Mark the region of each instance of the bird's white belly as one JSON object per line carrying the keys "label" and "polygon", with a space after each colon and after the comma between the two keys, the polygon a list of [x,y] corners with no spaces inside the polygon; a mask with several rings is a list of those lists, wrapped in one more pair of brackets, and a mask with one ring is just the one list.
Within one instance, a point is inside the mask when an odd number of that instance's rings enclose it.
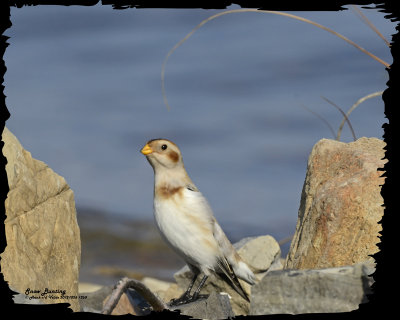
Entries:
{"label": "bird's white belly", "polygon": [[155,220],[161,234],[166,241],[186,262],[195,266],[204,272],[208,273],[206,269],[214,270],[218,253],[217,245],[213,236],[211,229],[207,229],[206,223],[202,224],[202,219],[194,219],[184,211],[180,205],[179,208],[173,199],[159,201],[155,198],[154,203],[154,210]]}

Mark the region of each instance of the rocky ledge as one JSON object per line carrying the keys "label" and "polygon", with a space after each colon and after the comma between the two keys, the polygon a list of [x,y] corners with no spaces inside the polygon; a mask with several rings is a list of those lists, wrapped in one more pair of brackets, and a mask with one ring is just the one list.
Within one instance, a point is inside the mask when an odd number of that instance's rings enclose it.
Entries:
{"label": "rocky ledge", "polygon": [[[371,294],[372,275],[376,267],[369,260],[349,266],[315,269],[295,270],[283,269],[279,252],[271,250],[263,245],[266,239],[274,239],[268,235],[244,240],[251,244],[253,249],[259,251],[262,255],[274,257],[273,261],[267,258],[264,265],[270,265],[267,271],[262,269],[256,270],[258,282],[250,288],[247,284],[241,282],[250,292],[250,304],[241,297],[228,285],[218,277],[210,277],[202,293],[209,294],[208,298],[170,309],[171,310],[179,310],[182,314],[201,319],[225,319],[239,315],[290,314],[336,312],[346,312],[358,309],[359,305],[368,301],[368,294]],[[185,267],[175,274],[176,282],[167,282],[151,278],[142,278],[142,283],[147,287],[166,304],[173,298],[179,297],[185,289],[190,278],[190,271]],[[147,315],[151,310],[151,306],[145,300],[132,290],[127,290],[111,314],[118,315],[129,313],[137,315]],[[82,311],[100,313],[111,294],[114,286],[107,286],[93,292],[80,293],[89,299],[81,301]],[[238,252],[244,258],[249,257],[241,247]],[[253,267],[251,259],[246,261]],[[240,245],[241,241],[235,245]]]}

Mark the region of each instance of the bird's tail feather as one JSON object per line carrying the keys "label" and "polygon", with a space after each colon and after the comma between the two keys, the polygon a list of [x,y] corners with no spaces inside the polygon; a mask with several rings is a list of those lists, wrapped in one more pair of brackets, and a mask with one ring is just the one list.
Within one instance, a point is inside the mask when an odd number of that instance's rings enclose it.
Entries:
{"label": "bird's tail feather", "polygon": [[221,261],[219,264],[220,269],[229,280],[232,286],[239,295],[249,302],[251,302],[247,293],[243,288],[240,283],[237,276],[236,275],[227,261],[224,259],[226,261]]}
{"label": "bird's tail feather", "polygon": [[236,261],[238,262],[234,265],[232,264],[235,275],[239,278],[245,281],[251,285],[254,285],[256,282],[256,278],[254,274],[245,262],[241,261]]}

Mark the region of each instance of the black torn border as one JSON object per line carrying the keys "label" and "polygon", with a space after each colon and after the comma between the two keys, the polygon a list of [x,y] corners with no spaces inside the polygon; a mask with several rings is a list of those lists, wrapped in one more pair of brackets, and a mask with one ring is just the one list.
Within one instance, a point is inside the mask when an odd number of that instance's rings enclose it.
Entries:
{"label": "black torn border", "polygon": [[[369,302],[361,305],[359,309],[348,313],[288,315],[249,316],[245,318],[269,318],[280,319],[289,317],[299,319],[328,319],[347,318],[351,319],[361,316],[379,317],[396,314],[397,290],[397,264],[395,260],[398,251],[395,245],[400,242],[395,236],[395,230],[397,226],[394,215],[400,211],[393,200],[395,192],[399,190],[396,185],[398,157],[395,153],[395,137],[399,130],[398,118],[396,112],[399,105],[399,62],[398,58],[400,43],[400,36],[398,32],[392,37],[391,48],[393,63],[387,71],[389,76],[386,89],[383,95],[387,123],[383,124],[384,133],[383,138],[387,145],[385,158],[389,159],[384,168],[386,179],[381,191],[385,205],[385,211],[382,220],[381,242],[378,246],[380,251],[374,255],[377,265],[376,271],[373,275],[375,282],[372,287],[373,293],[368,296]],[[385,18],[397,23],[396,30],[400,32],[400,11],[396,5],[397,0],[388,0],[384,2],[360,1],[281,1],[255,0],[230,2],[224,1],[197,0],[184,2],[175,0],[162,2],[153,1],[105,0],[54,0],[28,1],[18,0],[14,1],[0,0],[0,28],[1,32],[0,51],[2,59],[0,63],[1,77],[0,108],[0,128],[2,133],[6,120],[11,116],[5,104],[6,98],[4,94],[4,75],[6,71],[6,66],[3,58],[8,44],[4,32],[13,25],[10,20],[10,6],[20,8],[24,6],[39,5],[56,5],[67,6],[71,5],[92,6],[100,4],[112,6],[114,10],[149,8],[183,8],[224,9],[233,4],[239,5],[243,8],[256,8],[272,10],[293,11],[334,11],[343,10],[343,6],[352,4],[365,5],[375,5],[378,10],[386,13]],[[13,304],[12,293],[0,272],[0,309],[3,316],[15,318],[26,316],[33,318],[62,317],[92,319],[113,317],[98,314],[78,312],[74,314],[67,303],[48,305],[29,305]],[[4,203],[9,189],[5,170],[6,160],[2,153],[0,157],[1,210],[0,253],[4,252],[6,245],[4,222],[6,217]],[[165,311],[157,313],[153,313],[146,317],[162,319],[168,318],[179,319],[187,319],[191,317],[179,315],[178,312]],[[134,317],[126,314],[123,319]],[[1,141],[1,150],[5,144]]]}

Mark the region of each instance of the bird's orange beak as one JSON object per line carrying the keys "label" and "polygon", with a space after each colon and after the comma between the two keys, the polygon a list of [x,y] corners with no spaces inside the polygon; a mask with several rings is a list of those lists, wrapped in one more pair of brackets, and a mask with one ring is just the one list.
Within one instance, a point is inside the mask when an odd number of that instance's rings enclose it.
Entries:
{"label": "bird's orange beak", "polygon": [[141,149],[141,153],[145,155],[147,155],[152,153],[155,151],[147,144]]}

